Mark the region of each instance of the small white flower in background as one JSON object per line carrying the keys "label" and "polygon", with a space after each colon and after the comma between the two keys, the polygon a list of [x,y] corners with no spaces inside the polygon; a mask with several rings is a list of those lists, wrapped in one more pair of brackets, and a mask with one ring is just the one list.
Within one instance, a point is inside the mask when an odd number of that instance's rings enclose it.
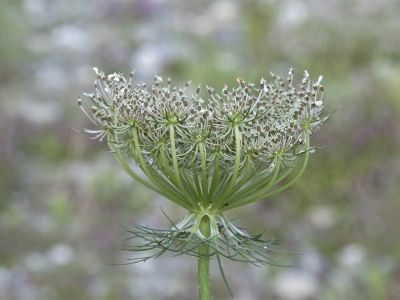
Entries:
{"label": "small white flower in background", "polygon": [[66,244],[61,243],[55,245],[47,252],[47,256],[50,262],[51,263],[57,266],[61,266],[69,264],[72,262],[75,256],[74,249],[73,251],[72,247]]}
{"label": "small white flower in background", "polygon": [[275,291],[278,296],[283,299],[309,299],[315,297],[318,291],[318,282],[316,278],[308,272],[300,271],[287,271],[281,273],[276,279],[274,283]]}
{"label": "small white flower in background", "polygon": [[48,258],[44,254],[37,252],[31,252],[25,256],[24,260],[25,266],[26,264],[27,269],[33,272],[38,272],[45,271],[49,269],[49,263]]}
{"label": "small white flower in background", "polygon": [[335,212],[332,207],[326,206],[318,206],[313,208],[312,208],[308,215],[310,221],[312,225],[319,229],[328,229],[333,227],[337,221],[337,216]]}
{"label": "small white flower in background", "polygon": [[339,252],[338,257],[338,262],[343,266],[350,269],[359,269],[363,262],[365,261],[366,257],[366,249],[361,245],[356,243],[352,243],[352,244],[347,245]]}

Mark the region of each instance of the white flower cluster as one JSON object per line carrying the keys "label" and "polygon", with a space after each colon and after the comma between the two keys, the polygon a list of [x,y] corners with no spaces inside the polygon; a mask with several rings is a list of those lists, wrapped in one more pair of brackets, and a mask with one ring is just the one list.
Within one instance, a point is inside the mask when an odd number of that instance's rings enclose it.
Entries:
{"label": "white flower cluster", "polygon": [[92,103],[91,114],[84,108],[86,114],[98,128],[89,132],[95,134],[96,138],[107,139],[112,148],[118,147],[126,150],[135,158],[134,134],[137,134],[138,146],[146,162],[153,162],[157,168],[162,158],[166,166],[173,165],[174,156],[179,167],[191,174],[193,167],[198,168],[205,163],[207,169],[212,169],[217,155],[220,168],[233,172],[235,164],[239,162],[240,168],[247,164],[252,164],[260,172],[271,172],[275,155],[279,152],[284,158],[283,162],[289,164],[300,154],[305,151],[304,131],[310,134],[324,122],[322,75],[314,83],[306,70],[300,85],[295,86],[293,82],[293,70],[290,69],[286,81],[271,73],[272,82],[261,79],[260,84],[256,85],[237,78],[238,86],[233,88],[224,87],[221,93],[217,93],[212,87],[206,87],[208,96],[203,99],[200,95],[201,88],[192,89],[189,82],[182,87],[172,86],[170,78],[166,82],[157,75],[149,88],[144,84],[133,84],[133,72],[127,80],[123,75],[115,73],[107,76],[96,68],[94,68],[98,78],[95,83],[95,93],[86,95]]}

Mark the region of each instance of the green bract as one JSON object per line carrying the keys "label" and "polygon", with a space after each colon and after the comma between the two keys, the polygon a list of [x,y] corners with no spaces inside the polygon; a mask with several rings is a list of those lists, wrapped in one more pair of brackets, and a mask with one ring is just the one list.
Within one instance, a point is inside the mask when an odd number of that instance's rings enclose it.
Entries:
{"label": "green bract", "polygon": [[[238,78],[236,87],[230,88],[225,86],[220,93],[207,86],[207,96],[201,97],[201,87],[193,88],[189,82],[181,86],[172,86],[170,78],[166,81],[156,75],[152,86],[133,83],[133,72],[129,78],[117,73],[107,75],[95,68],[97,76],[94,93],[84,95],[89,101],[91,108],[78,101],[83,111],[97,128],[86,131],[98,139],[105,140],[124,170],[137,181],[175,203],[187,209],[189,213],[179,224],[172,223],[171,230],[156,230],[139,226],[132,233],[134,238],[141,238],[147,242],[143,245],[132,246],[131,250],[160,249],[154,254],[140,260],[156,256],[168,250],[195,255],[199,255],[199,250],[205,243],[213,249],[205,255],[222,255],[231,259],[256,263],[270,263],[266,255],[273,241],[262,241],[259,236],[251,236],[245,231],[236,227],[223,216],[224,211],[262,200],[273,194],[285,189],[295,182],[305,169],[311,149],[309,136],[328,118],[324,115],[322,76],[316,81],[311,80],[306,70],[299,86],[293,83],[293,70],[290,69],[286,81],[271,73],[271,83],[262,78],[259,84],[252,84]],[[210,224],[206,234],[200,229],[205,217]],[[131,161],[135,162],[145,176],[138,174],[131,166]]]}

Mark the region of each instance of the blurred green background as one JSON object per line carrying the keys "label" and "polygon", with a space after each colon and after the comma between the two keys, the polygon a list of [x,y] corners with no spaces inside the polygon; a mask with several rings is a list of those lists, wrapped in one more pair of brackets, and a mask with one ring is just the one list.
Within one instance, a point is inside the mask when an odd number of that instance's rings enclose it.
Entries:
{"label": "blurred green background", "polygon": [[[298,79],[305,68],[315,78],[323,73],[328,105],[334,116],[314,138],[314,144],[323,148],[314,154],[303,178],[291,190],[230,214],[242,224],[270,238],[285,238],[281,248],[302,253],[284,259],[294,264],[293,268],[266,267],[258,268],[231,262],[224,263],[236,299],[400,299],[400,16],[400,2],[395,0],[335,1],[194,1],[118,1],[92,0],[86,1],[0,0],[0,299],[196,299],[196,263],[192,258],[167,255],[157,260],[129,266],[113,265],[124,262],[131,255],[120,250],[127,235],[124,226],[135,223],[161,228],[168,225],[160,206],[174,218],[182,217],[184,212],[132,181],[122,171],[103,145],[73,131],[90,125],[75,103],[82,91],[90,91],[94,79],[93,66],[109,71],[128,72],[135,68],[138,79],[148,81],[155,74],[173,77],[177,82],[189,79],[222,87],[224,83],[234,85],[237,76],[256,82],[270,71],[284,75],[290,66],[295,67]],[[230,299],[214,263],[213,268],[213,299]]]}

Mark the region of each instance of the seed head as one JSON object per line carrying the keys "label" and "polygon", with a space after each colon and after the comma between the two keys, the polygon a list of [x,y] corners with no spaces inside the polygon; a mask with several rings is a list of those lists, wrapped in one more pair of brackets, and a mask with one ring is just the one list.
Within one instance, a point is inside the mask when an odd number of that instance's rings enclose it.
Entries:
{"label": "seed head", "polygon": [[[238,168],[243,170],[245,165],[251,164],[258,173],[271,173],[278,154],[282,164],[289,165],[301,154],[308,150],[305,135],[311,135],[326,119],[323,113],[323,98],[322,75],[314,83],[306,70],[300,85],[293,86],[293,69],[289,69],[287,81],[271,72],[271,83],[262,78],[258,86],[237,77],[237,86],[232,88],[225,86],[220,95],[212,87],[206,86],[207,94],[203,100],[200,95],[200,86],[192,93],[190,81],[182,86],[171,86],[171,80],[164,81],[162,77],[155,75],[153,84],[149,87],[143,83],[133,83],[133,72],[128,79],[118,73],[106,75],[94,67],[97,76],[94,93],[84,94],[91,104],[91,114],[86,110],[79,98],[78,103],[97,128],[88,132],[94,134],[94,138],[106,139],[112,151],[123,150],[141,166],[141,156],[144,163],[151,161],[155,163],[152,168],[163,177],[162,172],[174,167],[179,169],[180,176],[188,176],[192,181],[196,176],[192,173],[204,168],[208,177],[212,176],[216,156],[218,156],[219,172],[226,176]],[[175,188],[179,188],[177,180]]]}
{"label": "seed head", "polygon": [[[293,68],[289,70],[286,80],[272,73],[269,81],[263,78],[256,84],[237,78],[235,87],[230,88],[225,85],[220,94],[211,86],[193,88],[190,81],[182,85],[173,85],[171,79],[164,80],[156,75],[151,85],[134,82],[134,72],[127,78],[117,72],[108,75],[94,67],[97,78],[94,84],[94,92],[83,94],[87,101],[78,100],[79,106],[96,128],[84,130],[100,141],[105,140],[122,167],[129,175],[142,184],[188,210],[189,214],[179,224],[172,223],[172,229],[159,231],[139,226],[132,233],[134,238],[142,238],[147,244],[133,247],[132,250],[160,249],[152,256],[143,258],[157,257],[166,250],[195,255],[200,246],[207,242],[216,254],[235,260],[246,261],[256,264],[270,263],[266,256],[259,253],[271,244],[267,241],[261,240],[260,235],[252,236],[236,227],[223,216],[224,211],[262,200],[291,186],[301,175],[307,165],[309,154],[315,150],[310,144],[310,137],[328,118],[324,112],[322,75],[314,82],[306,70],[299,84],[295,85]],[[201,221],[206,215],[210,221],[211,237],[205,237],[199,228]],[[146,177],[140,176],[130,167],[129,160],[134,160]]]}

